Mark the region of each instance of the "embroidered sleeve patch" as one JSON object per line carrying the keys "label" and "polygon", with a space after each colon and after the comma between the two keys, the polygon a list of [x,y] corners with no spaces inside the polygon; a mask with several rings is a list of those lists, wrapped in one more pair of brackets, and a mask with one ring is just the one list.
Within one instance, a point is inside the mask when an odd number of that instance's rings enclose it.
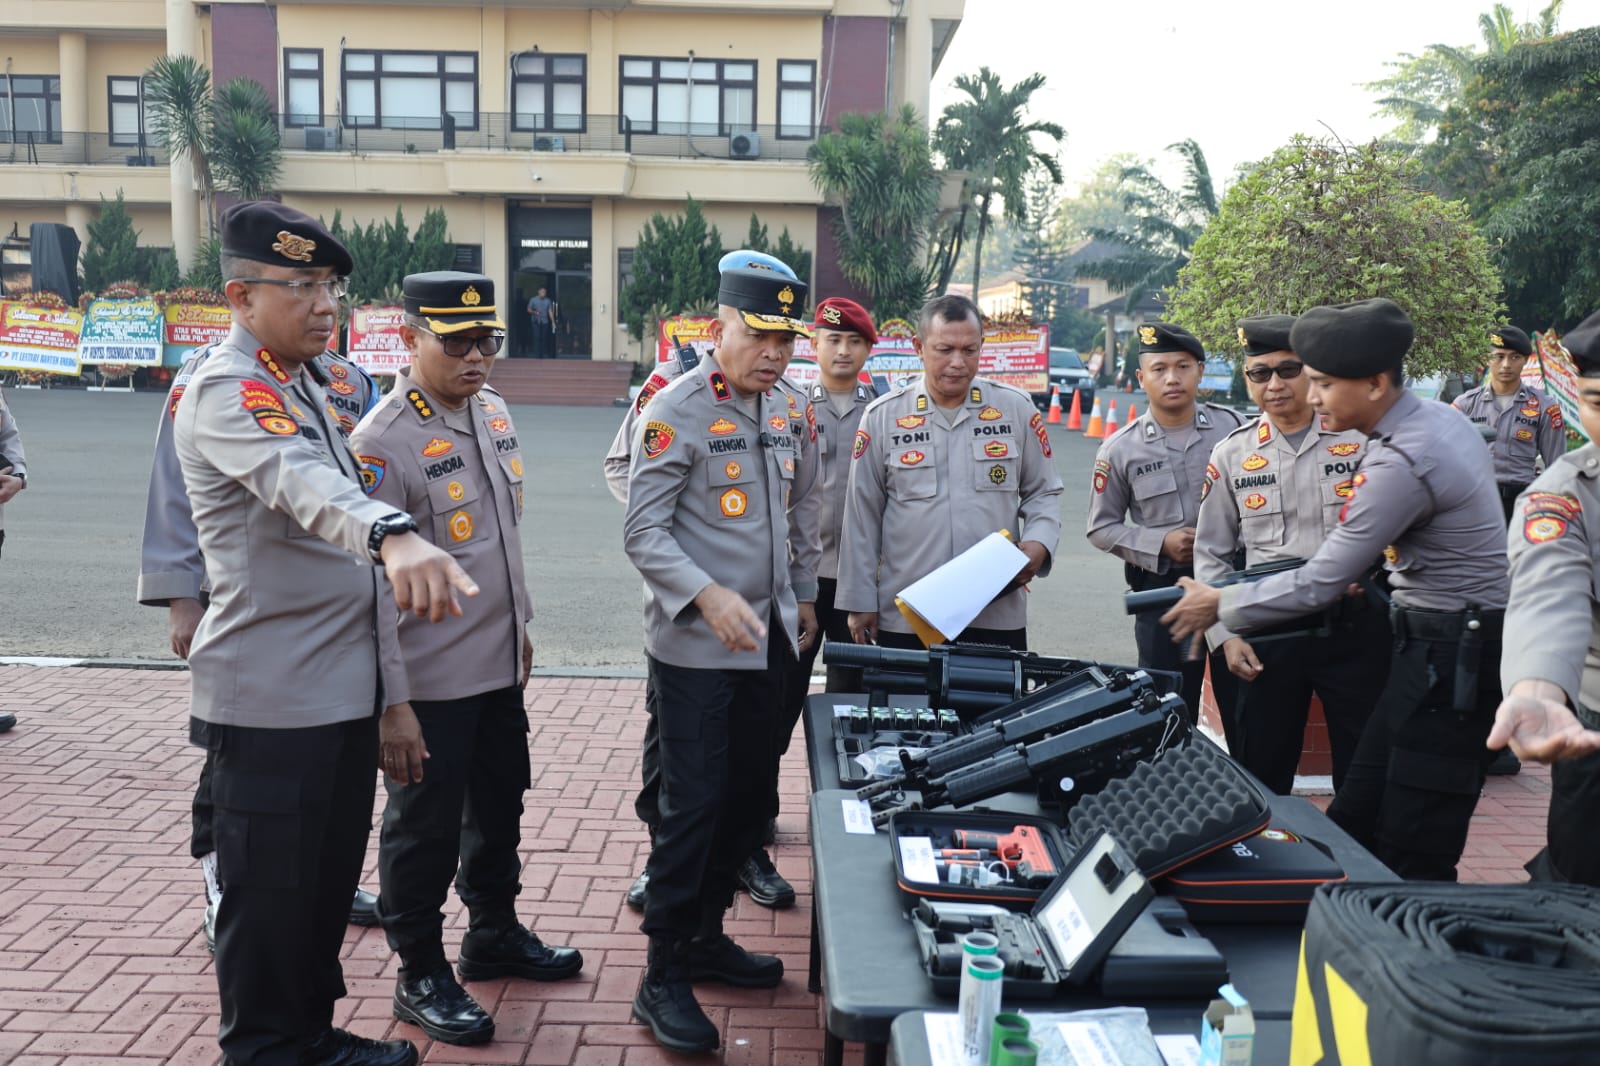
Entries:
{"label": "embroidered sleeve patch", "polygon": [[869,434],[863,429],[858,429],[854,441],[852,452],[852,459],[860,459],[867,449],[871,439]]}
{"label": "embroidered sleeve patch", "polygon": [[370,496],[378,489],[386,473],[386,464],[384,460],[378,457],[366,455],[357,455],[361,468],[361,477],[363,490]]}
{"label": "embroidered sleeve patch", "polygon": [[1564,419],[1562,411],[1558,404],[1552,404],[1546,410],[1546,414],[1553,428],[1560,429],[1564,429]]}
{"label": "embroidered sleeve patch", "polygon": [[1103,493],[1107,485],[1111,468],[1108,461],[1101,459],[1095,461],[1092,481],[1094,493]]}
{"label": "embroidered sleeve patch", "polygon": [[669,424],[659,421],[649,421],[643,433],[643,452],[646,459],[653,459],[659,457],[669,448],[675,438],[675,429]]}
{"label": "embroidered sleeve patch", "polygon": [[1566,535],[1573,522],[1582,517],[1581,501],[1575,495],[1562,493],[1534,492],[1527,495],[1523,500],[1524,538],[1529,544],[1540,544],[1559,539]]}
{"label": "embroidered sleeve patch", "polygon": [[274,435],[291,436],[299,432],[299,425],[288,415],[283,397],[270,385],[255,380],[245,380],[241,385],[241,405],[255,420],[262,429]]}

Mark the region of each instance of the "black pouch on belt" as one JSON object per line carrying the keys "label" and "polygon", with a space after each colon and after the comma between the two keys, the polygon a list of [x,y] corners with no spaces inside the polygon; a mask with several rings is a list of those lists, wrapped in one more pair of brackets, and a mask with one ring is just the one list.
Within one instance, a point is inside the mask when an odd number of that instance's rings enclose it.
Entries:
{"label": "black pouch on belt", "polygon": [[1469,711],[1476,705],[1479,674],[1481,662],[1483,638],[1483,623],[1480,610],[1476,605],[1471,605],[1463,613],[1462,627],[1458,638],[1455,667],[1453,710],[1461,714]]}

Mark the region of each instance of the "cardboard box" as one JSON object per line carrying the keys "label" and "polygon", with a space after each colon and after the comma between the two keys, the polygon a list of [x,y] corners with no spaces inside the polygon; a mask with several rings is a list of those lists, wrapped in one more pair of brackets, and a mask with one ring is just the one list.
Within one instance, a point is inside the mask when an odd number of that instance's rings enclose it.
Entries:
{"label": "cardboard box", "polygon": [[1219,988],[1221,998],[1213,1000],[1207,1009],[1202,1022],[1200,1066],[1251,1066],[1255,1029],[1253,1013],[1248,1003],[1230,983]]}

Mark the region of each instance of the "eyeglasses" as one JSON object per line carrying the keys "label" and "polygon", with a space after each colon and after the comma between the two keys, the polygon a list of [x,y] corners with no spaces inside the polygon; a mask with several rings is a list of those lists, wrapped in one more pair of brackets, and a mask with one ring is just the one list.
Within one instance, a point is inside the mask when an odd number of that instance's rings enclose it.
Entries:
{"label": "eyeglasses", "polygon": [[1274,374],[1286,381],[1300,376],[1304,368],[1304,363],[1290,361],[1274,366],[1256,366],[1245,370],[1244,375],[1251,382],[1261,384],[1268,382]]}
{"label": "eyeglasses", "polygon": [[242,277],[229,279],[242,282],[275,285],[288,289],[291,295],[303,301],[311,301],[319,292],[337,301],[345,297],[349,290],[348,278],[334,278],[315,280],[291,280],[257,277]]}
{"label": "eyeglasses", "polygon": [[445,355],[455,358],[464,358],[475,346],[484,357],[495,357],[502,348],[505,338],[505,333],[493,333],[479,337],[451,336],[443,336],[430,330],[419,329],[438,339]]}

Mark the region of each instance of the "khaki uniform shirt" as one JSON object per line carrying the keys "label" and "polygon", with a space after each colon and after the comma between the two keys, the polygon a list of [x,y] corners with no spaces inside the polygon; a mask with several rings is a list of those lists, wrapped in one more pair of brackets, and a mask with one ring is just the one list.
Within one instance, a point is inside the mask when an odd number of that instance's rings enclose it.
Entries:
{"label": "khaki uniform shirt", "polygon": [[[783,377],[773,391],[786,399],[791,427],[797,449],[795,489],[805,487],[807,491],[790,493],[794,509],[790,515],[789,548],[791,558],[803,572],[814,575],[810,583],[798,585],[796,591],[800,602],[814,602],[816,597],[815,577],[820,571],[823,533],[820,528],[822,511],[821,493],[809,491],[820,479],[819,427],[816,412],[800,388]],[[640,416],[655,394],[682,374],[681,364],[675,359],[658,366],[626,413],[603,463],[607,486],[618,501],[627,504],[629,478],[633,457],[632,444]],[[715,353],[702,357],[701,362],[711,361],[715,370]]]}
{"label": "khaki uniform shirt", "polygon": [[392,591],[367,549],[373,524],[395,509],[364,495],[359,466],[338,430],[337,415],[306,371],[287,372],[248,331],[237,325],[189,381],[174,424],[175,445],[213,591],[191,649],[191,715],[207,722],[259,728],[305,728],[361,718],[408,698],[395,630]]}
{"label": "khaki uniform shirt", "polygon": [[1351,497],[1341,506],[1338,523],[1304,568],[1221,591],[1221,622],[1242,633],[1298,618],[1334,603],[1347,587],[1383,557],[1396,603],[1403,607],[1456,612],[1473,605],[1485,610],[1504,608],[1508,590],[1503,509],[1493,480],[1491,460],[1478,431],[1454,408],[1404,392],[1373,429],[1360,469],[1351,480]]}
{"label": "khaki uniform shirt", "polygon": [[1572,706],[1600,710],[1600,447],[1591,443],[1558,459],[1518,499],[1507,536],[1511,576],[1501,660],[1501,678],[1505,690],[1520,680],[1542,680],[1561,686]]}
{"label": "khaki uniform shirt", "polygon": [[[1213,583],[1234,569],[1236,554],[1243,548],[1246,566],[1312,557],[1338,522],[1339,511],[1353,492],[1353,481],[1368,439],[1356,430],[1337,432],[1323,428],[1320,419],[1313,419],[1297,449],[1265,416],[1230,433],[1214,448],[1207,466],[1194,548],[1195,578]],[[1220,624],[1207,633],[1213,650],[1234,635]]]}
{"label": "khaki uniform shirt", "polygon": [[1536,460],[1542,459],[1546,470],[1566,451],[1566,437],[1563,414],[1555,399],[1525,385],[1520,385],[1510,406],[1502,412],[1496,405],[1493,389],[1486,385],[1469,390],[1454,400],[1453,406],[1460,410],[1476,425],[1491,425],[1497,433],[1490,445],[1496,481],[1526,485],[1537,476]]}
{"label": "khaki uniform shirt", "polygon": [[1206,403],[1195,404],[1194,436],[1179,452],[1169,440],[1167,432],[1147,411],[1101,444],[1095,460],[1086,533],[1092,545],[1144,570],[1163,574],[1171,563],[1161,552],[1163,540],[1172,530],[1196,526],[1207,461],[1215,445],[1242,423],[1241,417],[1230,409]]}
{"label": "khaki uniform shirt", "polygon": [[[669,665],[708,669],[765,669],[766,640],[756,652],[728,651],[692,604],[695,596],[714,582],[740,594],[765,625],[776,616],[792,649],[797,650],[799,600],[815,599],[815,571],[805,567],[813,552],[791,553],[792,517],[813,490],[798,477],[799,441],[810,434],[803,413],[778,389],[757,396],[754,417],[709,358],[656,394],[636,427],[624,531],[625,550],[645,583],[644,629],[647,654]],[[769,628],[767,640],[781,636]]]}
{"label": "khaki uniform shirt", "polygon": [[[841,543],[836,609],[848,612],[877,612],[883,631],[913,633],[893,600],[907,587],[996,531],[1009,530],[1015,541],[1039,541],[1053,558],[1059,538],[1059,498],[1062,488],[1043,421],[1026,392],[976,377],[952,424],[937,407],[920,378],[870,403],[856,432]],[[1026,592],[1019,587],[997,598],[972,620],[973,627],[1008,630],[1026,627]]]}
{"label": "khaki uniform shirt", "polygon": [[838,578],[840,545],[848,493],[852,444],[865,410],[877,394],[871,386],[857,383],[851,396],[851,405],[842,416],[836,412],[826,389],[819,380],[810,387],[810,400],[817,424],[817,449],[820,469],[819,516],[821,551],[820,576],[831,579]]}
{"label": "khaki uniform shirt", "polygon": [[434,624],[407,611],[399,615],[399,636],[413,700],[454,700],[520,684],[523,628],[531,618],[519,531],[523,513],[523,464],[519,440],[502,397],[486,385],[453,420],[471,420],[468,432],[447,424],[445,410],[409,376],[409,368],[401,369],[389,398],[360,422],[350,441],[362,464],[367,494],[415,517],[422,537],[451,554],[480,587],[479,596],[460,599],[463,614]]}
{"label": "khaki uniform shirt", "polygon": [[[7,472],[13,474],[27,474],[24,450],[15,418],[5,402],[3,392],[0,392],[0,454],[13,465],[13,469]],[[0,504],[0,530],[4,530],[4,506]]]}
{"label": "khaki uniform shirt", "polygon": [[[215,348],[207,346],[192,353],[174,377],[163,412],[158,418],[141,551],[141,566],[136,595],[139,604],[165,607],[174,599],[200,599],[205,588],[205,570],[188,496],[173,441],[173,428],[178,407],[192,377]],[[324,390],[328,400],[335,407],[337,424],[346,437],[354,427],[348,411],[356,409],[355,420],[376,404],[380,394],[373,379],[353,363],[330,351],[315,360],[329,381]]]}

